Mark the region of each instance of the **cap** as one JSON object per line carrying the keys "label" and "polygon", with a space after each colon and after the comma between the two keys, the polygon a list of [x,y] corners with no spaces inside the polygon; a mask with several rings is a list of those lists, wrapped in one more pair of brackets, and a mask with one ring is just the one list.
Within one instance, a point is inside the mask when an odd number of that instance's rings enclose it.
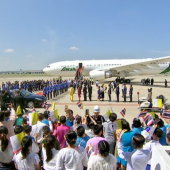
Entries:
{"label": "cap", "polygon": [[95,107],[94,105],[94,113],[96,113],[100,112],[100,108],[97,104]]}

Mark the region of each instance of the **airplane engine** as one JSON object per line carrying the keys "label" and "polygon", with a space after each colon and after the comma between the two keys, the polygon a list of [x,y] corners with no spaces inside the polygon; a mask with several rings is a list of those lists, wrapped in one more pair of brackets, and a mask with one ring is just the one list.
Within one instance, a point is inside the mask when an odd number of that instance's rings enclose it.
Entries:
{"label": "airplane engine", "polygon": [[89,76],[95,80],[104,80],[104,79],[113,77],[113,75],[111,71],[107,71],[93,70],[95,71],[90,71],[89,74]]}

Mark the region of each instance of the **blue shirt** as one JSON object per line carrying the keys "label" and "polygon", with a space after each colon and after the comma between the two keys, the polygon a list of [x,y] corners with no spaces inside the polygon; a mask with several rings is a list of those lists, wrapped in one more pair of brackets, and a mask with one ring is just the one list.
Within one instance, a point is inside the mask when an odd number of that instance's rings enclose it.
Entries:
{"label": "blue shirt", "polygon": [[70,122],[70,121],[69,117],[66,121],[66,126],[72,127],[73,126],[73,122]]}
{"label": "blue shirt", "polygon": [[77,137],[76,146],[80,146],[84,148],[86,147],[86,145],[87,141],[91,138],[90,137],[86,135],[85,137]]}
{"label": "blue shirt", "polygon": [[163,131],[163,134],[161,138],[159,140],[160,144],[166,146],[167,145],[166,140],[166,129],[167,129],[169,125],[165,125],[165,126],[159,128]]}
{"label": "blue shirt", "polygon": [[48,127],[49,125],[49,121],[46,119],[45,119],[41,122],[47,125]]}
{"label": "blue shirt", "polygon": [[133,127],[131,131],[135,133],[133,134],[137,133],[138,134],[142,134],[140,133],[144,130],[143,129],[142,127],[136,128],[134,126],[134,129]]}

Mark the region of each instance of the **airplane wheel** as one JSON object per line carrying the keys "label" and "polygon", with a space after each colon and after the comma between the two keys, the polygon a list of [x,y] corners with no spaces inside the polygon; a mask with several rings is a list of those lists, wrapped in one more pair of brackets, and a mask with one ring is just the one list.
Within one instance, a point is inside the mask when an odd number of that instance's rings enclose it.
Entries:
{"label": "airplane wheel", "polygon": [[126,83],[130,84],[130,79],[126,79]]}

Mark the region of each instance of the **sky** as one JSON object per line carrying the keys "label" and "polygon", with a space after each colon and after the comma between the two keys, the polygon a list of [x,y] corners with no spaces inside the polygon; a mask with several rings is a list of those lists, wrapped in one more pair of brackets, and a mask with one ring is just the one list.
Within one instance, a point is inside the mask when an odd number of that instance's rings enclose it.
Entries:
{"label": "sky", "polygon": [[0,0],[0,71],[21,70],[41,70],[49,64],[57,61],[74,60],[106,59],[149,58],[153,58],[162,57],[170,55],[170,9],[170,0]]}

